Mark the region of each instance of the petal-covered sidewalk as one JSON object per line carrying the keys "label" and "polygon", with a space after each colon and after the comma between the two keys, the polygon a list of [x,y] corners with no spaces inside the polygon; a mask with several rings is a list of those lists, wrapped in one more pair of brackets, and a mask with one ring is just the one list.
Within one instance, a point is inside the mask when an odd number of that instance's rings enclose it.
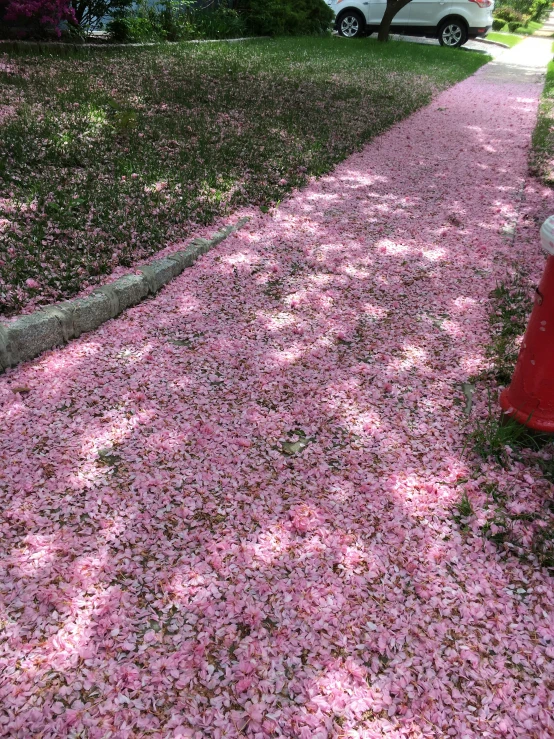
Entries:
{"label": "petal-covered sidewalk", "polygon": [[[8,737],[151,737],[323,739],[327,737],[552,737],[554,733],[554,583],[544,570],[511,556],[481,536],[477,525],[461,531],[452,513],[464,490],[472,500],[490,482],[542,499],[553,494],[547,483],[520,467],[478,466],[463,449],[465,436],[461,384],[488,365],[483,351],[488,338],[487,295],[520,262],[539,275],[543,264],[536,227],[551,201],[531,182],[523,205],[528,149],[550,43],[530,39],[451,90],[269,214],[255,214],[247,228],[228,239],[151,300],[66,347],[0,378],[1,610],[0,735]],[[525,216],[514,240],[510,229],[521,206]]]}

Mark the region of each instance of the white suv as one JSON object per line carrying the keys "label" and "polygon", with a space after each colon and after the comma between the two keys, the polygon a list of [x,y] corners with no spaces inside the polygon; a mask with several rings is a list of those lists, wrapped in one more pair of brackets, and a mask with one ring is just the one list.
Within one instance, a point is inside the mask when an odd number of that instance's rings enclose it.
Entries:
{"label": "white suv", "polygon": [[[485,37],[492,25],[492,13],[494,6],[494,0],[411,0],[393,19],[391,32],[397,34],[414,35],[438,38],[441,45],[452,47],[462,46],[469,38]],[[342,36],[352,38],[372,33],[378,29],[386,7],[386,0],[325,0],[336,14],[335,27]]]}

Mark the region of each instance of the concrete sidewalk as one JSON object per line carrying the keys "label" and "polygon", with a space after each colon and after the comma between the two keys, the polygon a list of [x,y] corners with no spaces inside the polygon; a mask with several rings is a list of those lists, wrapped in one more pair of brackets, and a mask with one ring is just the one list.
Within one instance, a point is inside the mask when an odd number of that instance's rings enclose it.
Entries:
{"label": "concrete sidewalk", "polygon": [[554,10],[550,15],[548,19],[541,28],[534,33],[534,37],[540,37],[553,39],[554,35]]}
{"label": "concrete sidewalk", "polygon": [[482,79],[495,80],[502,82],[512,82],[516,83],[529,82],[542,86],[547,66],[553,57],[552,48],[552,42],[546,39],[529,37],[514,47],[503,52],[477,73]]}
{"label": "concrete sidewalk", "polygon": [[[521,267],[535,279],[545,262],[538,244],[538,224],[552,198],[528,179],[527,159],[550,43],[532,37],[434,100],[268,214],[246,209],[252,220],[167,286],[162,292],[103,327],[0,378],[0,612],[5,636],[0,642],[0,735],[14,739],[69,736],[174,739],[420,739],[553,737],[554,593],[552,579],[532,556],[518,558],[486,536],[497,527],[490,495],[501,496],[514,516],[516,534],[543,512],[553,490],[536,467],[474,459],[468,449],[463,385],[490,368],[489,294]],[[473,411],[484,418],[488,396],[476,390]],[[466,496],[473,515],[459,519],[461,497]]]}

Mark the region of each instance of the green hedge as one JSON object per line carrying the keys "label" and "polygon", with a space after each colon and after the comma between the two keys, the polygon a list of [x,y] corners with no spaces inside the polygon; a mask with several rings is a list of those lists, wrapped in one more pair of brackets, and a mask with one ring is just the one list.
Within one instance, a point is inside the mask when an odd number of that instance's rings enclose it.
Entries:
{"label": "green hedge", "polygon": [[196,38],[216,39],[254,35],[275,36],[298,35],[320,35],[329,32],[334,17],[333,13],[323,0],[238,0],[231,8],[224,4],[215,9],[194,9],[189,0],[164,0],[158,5],[152,5],[143,0],[131,8],[116,14],[108,25],[108,30],[113,41],[129,43],[162,40],[174,41]]}
{"label": "green hedge", "polygon": [[494,13],[494,17],[499,20],[502,20],[507,23],[511,23],[516,22],[520,25],[524,23],[523,15],[518,11],[512,7],[508,6],[504,6],[497,9]]}
{"label": "green hedge", "polygon": [[526,25],[526,20],[537,21],[542,20],[552,7],[552,0],[501,0],[495,4],[494,17],[496,18],[503,19],[507,22],[519,20],[522,25]]}
{"label": "green hedge", "polygon": [[238,11],[244,18],[250,32],[255,35],[320,35],[330,30],[334,17],[334,13],[323,0],[238,0],[235,6]]}
{"label": "green hedge", "polygon": [[164,0],[160,5],[150,5],[145,2],[138,3],[132,9],[117,14],[108,24],[108,31],[112,40],[117,42],[134,43],[149,41],[175,41],[193,39],[211,39],[241,37],[249,34],[244,18],[236,11],[224,5],[212,10],[192,10],[186,1],[178,0]]}

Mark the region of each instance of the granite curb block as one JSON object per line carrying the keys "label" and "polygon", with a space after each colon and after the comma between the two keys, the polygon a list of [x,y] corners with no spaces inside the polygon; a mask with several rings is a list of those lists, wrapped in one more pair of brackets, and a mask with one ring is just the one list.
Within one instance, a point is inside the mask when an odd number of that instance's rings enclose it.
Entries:
{"label": "granite curb block", "polygon": [[473,40],[483,44],[495,46],[506,49],[508,49],[511,47],[509,45],[498,41],[491,40],[484,38],[477,38]]}
{"label": "granite curb block", "polygon": [[210,239],[196,238],[185,248],[166,257],[155,260],[139,268],[140,274],[129,274],[96,289],[87,296],[52,305],[28,315],[24,315],[7,324],[0,324],[0,373],[23,362],[34,358],[45,351],[64,344],[96,328],[140,302],[149,295],[153,295],[187,268],[192,266],[199,257],[220,243],[232,233],[243,227],[250,218],[245,217],[218,232]]}

